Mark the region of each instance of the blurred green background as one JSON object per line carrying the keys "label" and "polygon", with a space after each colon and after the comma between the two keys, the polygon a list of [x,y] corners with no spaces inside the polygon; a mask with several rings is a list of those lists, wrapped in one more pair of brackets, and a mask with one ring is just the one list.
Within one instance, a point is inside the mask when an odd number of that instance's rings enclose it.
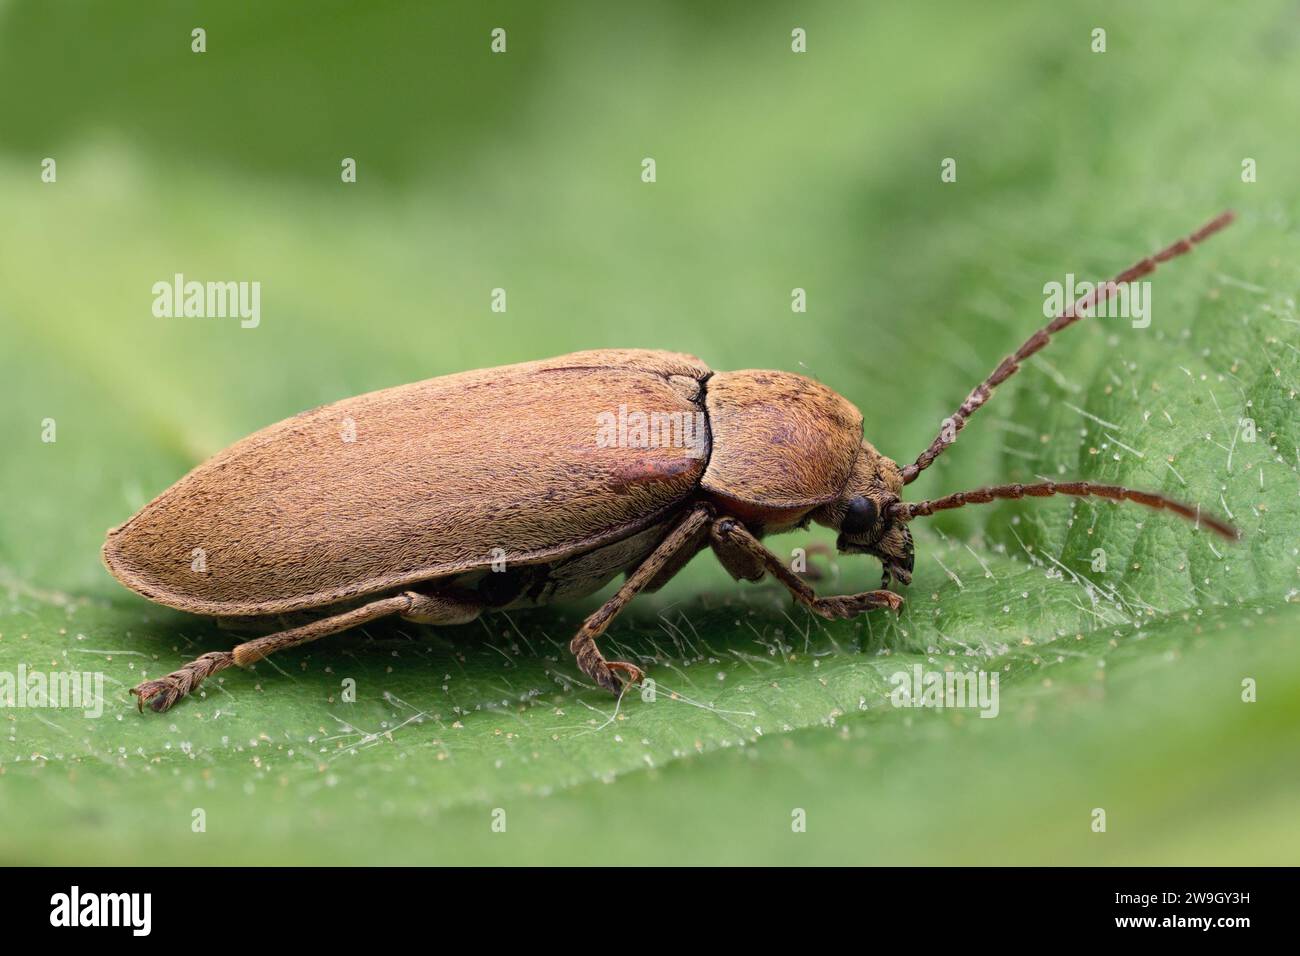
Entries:
{"label": "blurred green background", "polygon": [[[0,860],[31,863],[1293,863],[1299,858],[1298,390],[1300,4],[966,3],[122,3],[0,2],[0,475],[0,668],[105,672],[105,714],[0,707]],[[910,462],[973,384],[1041,323],[1045,281],[1110,275],[1230,206],[1242,215],[1233,229],[1155,274],[1152,326],[1085,321],[1026,367],[911,491],[919,498],[984,483],[1066,475],[1163,490],[1235,516],[1247,538],[1230,549],[1171,519],[1102,504],[1055,501],[966,509],[918,526],[917,573],[904,614],[829,624],[799,611],[776,586],[734,584],[707,554],[615,623],[606,650],[642,660],[661,685],[656,703],[580,689],[564,644],[595,600],[443,630],[384,624],[272,658],[163,716],[138,716],[126,688],[231,640],[206,621],[154,607],[112,582],[97,559],[104,533],[200,461],[256,428],[325,401],[446,373],[603,346],[691,351],[719,369],[769,367],[809,373],[855,401],[882,452]],[[913,664],[1001,674],[1001,716],[891,708],[888,675]],[[151,285],[174,275],[262,282],[262,323],[153,317]],[[824,561],[824,593],[876,586],[872,561]],[[812,532],[773,540],[779,552],[829,537]],[[341,158],[357,159],[358,182],[340,182]],[[489,53],[494,27],[507,29],[507,53]],[[207,53],[190,52],[192,28],[207,30]],[[791,312],[792,288],[807,289],[808,312]],[[944,157],[957,159],[957,182],[939,181]],[[507,313],[489,311],[495,287],[508,291]],[[642,158],[657,160],[657,183],[641,182]],[[793,28],[807,30],[807,53],[791,52]],[[57,160],[57,183],[40,181],[45,157]],[[359,685],[355,704],[339,699],[344,677]]]}

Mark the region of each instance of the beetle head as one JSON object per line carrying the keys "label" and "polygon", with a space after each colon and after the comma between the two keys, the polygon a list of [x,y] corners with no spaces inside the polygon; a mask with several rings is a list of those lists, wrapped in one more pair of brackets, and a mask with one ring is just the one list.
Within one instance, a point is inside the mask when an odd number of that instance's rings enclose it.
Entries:
{"label": "beetle head", "polygon": [[887,581],[893,578],[904,584],[910,583],[914,562],[913,540],[907,525],[894,517],[894,507],[899,501],[903,484],[901,472],[897,465],[864,440],[852,472],[838,499],[818,509],[812,515],[813,520],[839,532],[837,547],[842,554],[871,554],[881,560]]}

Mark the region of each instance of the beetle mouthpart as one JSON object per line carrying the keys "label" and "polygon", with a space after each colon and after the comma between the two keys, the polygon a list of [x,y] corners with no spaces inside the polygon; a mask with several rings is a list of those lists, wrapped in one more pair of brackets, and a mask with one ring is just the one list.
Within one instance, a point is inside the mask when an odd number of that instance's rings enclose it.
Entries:
{"label": "beetle mouthpart", "polygon": [[836,538],[836,549],[840,554],[849,555],[857,555],[880,556],[879,544],[880,536],[869,542],[850,541],[842,534]]}

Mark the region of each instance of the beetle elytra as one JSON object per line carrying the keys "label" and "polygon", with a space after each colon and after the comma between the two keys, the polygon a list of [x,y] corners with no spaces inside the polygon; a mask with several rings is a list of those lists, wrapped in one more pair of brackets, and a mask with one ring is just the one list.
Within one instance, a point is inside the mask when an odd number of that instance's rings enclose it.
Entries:
{"label": "beetle elytra", "polygon": [[[644,675],[634,663],[605,660],[595,642],[637,593],[655,590],[706,547],[737,580],[757,581],[770,573],[806,608],[826,618],[849,618],[872,608],[900,609],[903,598],[887,588],[893,580],[909,584],[915,558],[908,521],[942,510],[1025,496],[1097,496],[1171,511],[1231,540],[1239,536],[1231,524],[1161,494],[1080,481],[1001,485],[907,503],[902,489],[939,456],[997,387],[1052,338],[1113,293],[1229,225],[1231,212],[1097,287],[1028,339],[973,390],[914,463],[900,467],[865,440],[861,412],[836,392],[801,375],[775,371],[715,372],[693,356],[652,350],[605,350],[452,375],[346,399],[274,424],[242,440],[199,466],[107,536],[102,559],[115,578],[155,603],[221,618],[275,618],[295,611],[319,615],[307,623],[199,657],[179,670],[131,689],[141,703],[163,712],[216,671],[390,615],[430,624],[464,624],[484,612],[589,596],[622,572],[624,583],[581,627],[569,646],[582,673],[615,694]],[[881,590],[821,597],[760,540],[811,522],[836,530],[838,551],[878,557],[884,572]]]}

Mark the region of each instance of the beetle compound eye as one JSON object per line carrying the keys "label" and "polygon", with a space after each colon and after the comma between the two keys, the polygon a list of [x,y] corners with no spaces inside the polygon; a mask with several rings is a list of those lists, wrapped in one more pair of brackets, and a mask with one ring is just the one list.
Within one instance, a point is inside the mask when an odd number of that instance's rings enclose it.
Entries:
{"label": "beetle compound eye", "polygon": [[847,511],[839,529],[844,533],[850,535],[859,535],[868,531],[876,524],[878,516],[877,506],[873,500],[862,496],[856,496],[849,501]]}

